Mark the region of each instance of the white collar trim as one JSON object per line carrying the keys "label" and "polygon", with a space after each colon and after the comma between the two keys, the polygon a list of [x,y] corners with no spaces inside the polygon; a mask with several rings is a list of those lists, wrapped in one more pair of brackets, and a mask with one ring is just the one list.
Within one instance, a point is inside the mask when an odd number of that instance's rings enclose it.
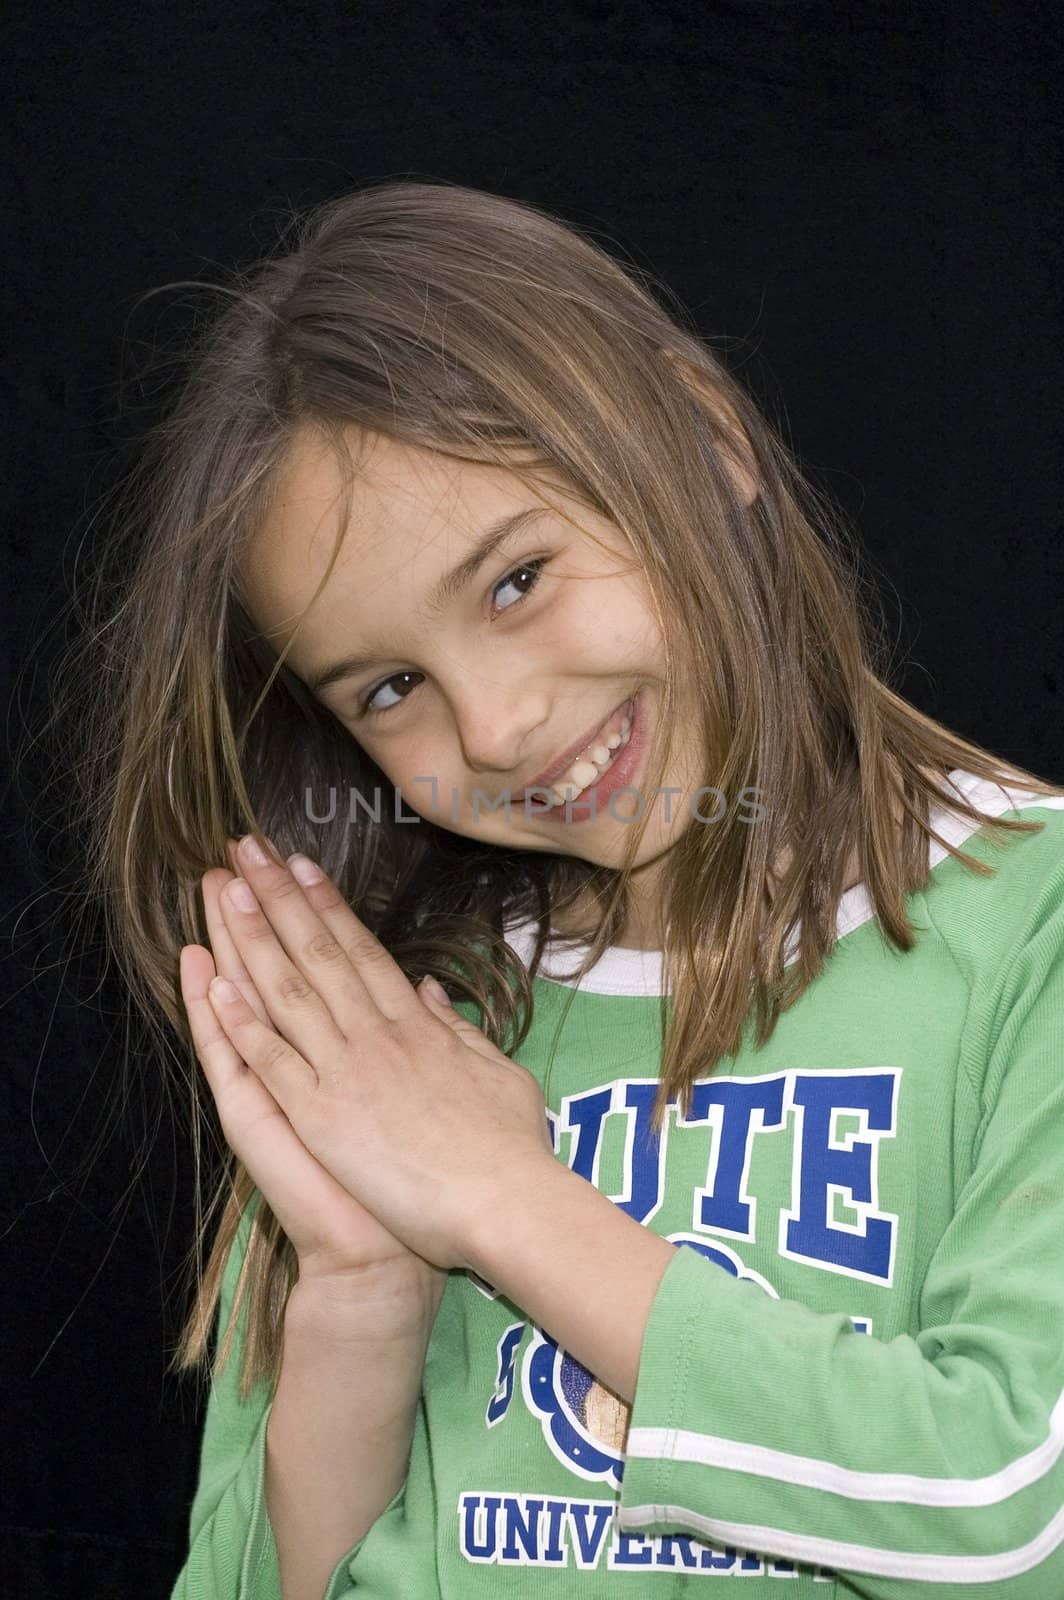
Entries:
{"label": "white collar trim", "polygon": [[[609,945],[593,968],[577,982],[558,975],[575,969],[588,947],[587,943],[548,940],[537,976],[594,994],[657,997],[661,992],[663,952]],[[960,769],[953,769],[948,778],[953,789],[986,814],[996,816],[1031,805],[1053,809],[1064,809],[1064,794],[1045,796],[1019,789],[1008,789]],[[836,935],[839,940],[874,916],[873,901],[862,883],[842,893],[837,909]],[[932,811],[931,827],[956,847],[979,828],[967,818],[937,805]],[[506,931],[506,940],[527,968],[534,948],[537,923],[530,920],[512,924]],[[800,939],[800,921],[793,929],[785,947],[784,966],[797,959]],[[934,840],[930,840],[929,865],[931,870],[950,853]]]}

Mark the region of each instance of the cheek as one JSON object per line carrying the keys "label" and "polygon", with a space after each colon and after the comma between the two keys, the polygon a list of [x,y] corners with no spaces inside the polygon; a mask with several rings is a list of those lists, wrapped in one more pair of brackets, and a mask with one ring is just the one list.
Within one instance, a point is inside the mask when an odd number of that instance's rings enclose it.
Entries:
{"label": "cheek", "polygon": [[381,766],[389,781],[402,794],[405,806],[429,819],[446,824],[454,803],[454,795],[463,793],[462,774],[458,767],[453,744],[449,748],[419,735],[410,751],[389,752],[390,759],[387,767]]}
{"label": "cheek", "polygon": [[594,659],[607,650],[613,663],[629,663],[646,668],[662,659],[662,640],[657,620],[641,579],[623,577],[604,577],[573,585],[566,602],[557,614],[558,627],[554,634],[555,643],[573,652],[574,659]]}
{"label": "cheek", "polygon": [[647,668],[664,665],[664,643],[654,611],[642,602],[641,596],[626,588],[618,593],[609,611],[609,630],[620,659]]}

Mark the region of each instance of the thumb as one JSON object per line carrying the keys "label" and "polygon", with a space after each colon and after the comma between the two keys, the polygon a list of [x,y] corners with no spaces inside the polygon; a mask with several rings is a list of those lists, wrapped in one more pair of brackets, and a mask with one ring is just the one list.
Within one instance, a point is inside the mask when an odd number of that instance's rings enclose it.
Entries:
{"label": "thumb", "polygon": [[493,1051],[480,1028],[459,1013],[441,985],[432,975],[426,974],[416,987],[416,991],[428,1010],[458,1034],[477,1047],[484,1046],[486,1051]]}
{"label": "thumb", "polygon": [[[504,1055],[490,1042],[481,1028],[458,1012],[442,987],[430,974],[426,974],[415,987],[415,991],[421,999],[426,1008],[478,1053],[484,1057],[515,1070],[525,1071]],[[443,998],[437,998],[437,991]]]}
{"label": "thumb", "polygon": [[452,1002],[439,982],[431,974],[426,974],[417,985],[417,993],[428,1004],[429,1008],[446,1020],[460,1021],[453,1008]]}

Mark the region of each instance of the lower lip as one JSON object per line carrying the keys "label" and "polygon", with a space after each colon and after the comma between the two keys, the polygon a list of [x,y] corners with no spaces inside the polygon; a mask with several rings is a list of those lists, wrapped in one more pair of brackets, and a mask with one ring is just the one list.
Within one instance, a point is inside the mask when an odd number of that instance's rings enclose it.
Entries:
{"label": "lower lip", "polygon": [[526,814],[530,817],[561,821],[570,824],[586,823],[596,818],[606,810],[611,795],[629,783],[637,771],[643,751],[643,724],[641,699],[638,693],[632,703],[630,732],[628,742],[619,756],[601,778],[583,791],[575,799],[549,807],[532,801],[525,802]]}

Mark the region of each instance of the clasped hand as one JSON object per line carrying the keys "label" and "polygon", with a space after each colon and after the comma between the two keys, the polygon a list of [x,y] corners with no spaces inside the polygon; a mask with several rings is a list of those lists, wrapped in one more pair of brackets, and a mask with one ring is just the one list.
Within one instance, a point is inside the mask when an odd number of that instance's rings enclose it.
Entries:
{"label": "clasped hand", "polygon": [[[403,1245],[440,1269],[468,1267],[475,1228],[504,1186],[554,1159],[542,1092],[533,1075],[498,1051],[474,1025],[437,1000],[428,1005],[384,947],[354,914],[327,875],[305,886],[276,855],[256,860],[247,838],[232,856],[242,875],[229,878],[218,896],[226,933],[262,1004],[258,1007],[224,978],[208,981],[203,947],[186,945],[182,952],[182,983],[199,1058],[211,1080],[225,1127],[222,1087],[232,1107],[238,1104],[239,1072],[254,1074],[307,1150],[334,1180]],[[270,1120],[257,1088],[257,1099],[245,1098],[240,1139],[249,1142],[249,1126]],[[217,1027],[208,1026],[207,999]]]}

